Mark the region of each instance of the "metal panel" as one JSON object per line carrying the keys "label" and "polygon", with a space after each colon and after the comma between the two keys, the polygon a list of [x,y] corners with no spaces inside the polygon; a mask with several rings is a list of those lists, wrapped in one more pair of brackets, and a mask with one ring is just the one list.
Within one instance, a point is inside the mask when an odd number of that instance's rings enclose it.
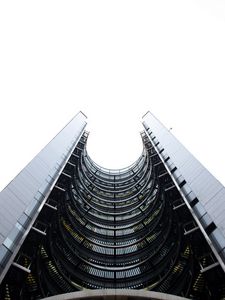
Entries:
{"label": "metal panel", "polygon": [[[156,136],[153,142],[155,144],[156,138],[160,143],[160,147],[163,147],[170,158],[166,165],[171,170],[170,164],[174,164],[177,168],[176,174],[182,174],[192,192],[191,198],[198,197],[199,203],[192,208],[202,224],[204,228],[208,219],[214,222],[218,229],[216,229],[217,235],[215,234],[212,241],[216,248],[218,249],[217,244],[221,245],[225,244],[225,200],[225,189],[221,183],[190,153],[156,117],[149,112],[143,117],[143,124],[148,134],[153,133],[148,137]],[[187,197],[187,201],[190,202],[190,198],[188,193]],[[174,178],[178,183],[178,179],[175,175]]]}
{"label": "metal panel", "polygon": [[[163,124],[154,116],[149,112],[143,118],[145,128],[149,128],[148,133],[152,131],[159,141],[162,146],[168,154],[170,156],[171,160],[176,166],[185,179],[188,184],[199,200],[211,217],[212,219],[216,221],[215,218],[222,209],[221,205],[225,208],[224,195],[218,194],[224,187],[192,154],[183,146]],[[223,231],[225,237],[225,217],[223,221],[221,220],[220,226]],[[215,201],[221,204],[220,206],[216,205]],[[215,205],[218,212],[216,215],[215,211]],[[209,204],[214,203],[212,206]]]}
{"label": "metal panel", "polygon": [[0,205],[1,209],[0,216],[0,229],[1,233],[0,240],[0,252],[3,252],[4,262],[0,265],[3,267],[9,259],[12,254],[11,252],[6,252],[5,247],[9,247],[18,245],[18,238],[24,230],[21,225],[26,229],[32,221],[32,218],[37,211],[43,200],[57,176],[59,176],[59,172],[63,167],[71,152],[75,148],[86,125],[86,116],[80,112],[53,138],[15,178],[13,180],[0,194]]}

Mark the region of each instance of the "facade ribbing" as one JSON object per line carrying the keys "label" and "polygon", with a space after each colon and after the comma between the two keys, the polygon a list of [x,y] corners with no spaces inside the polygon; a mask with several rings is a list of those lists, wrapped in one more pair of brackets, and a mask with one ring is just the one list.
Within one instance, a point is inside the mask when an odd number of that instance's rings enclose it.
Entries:
{"label": "facade ribbing", "polygon": [[[1,283],[1,299],[39,299],[51,296],[85,290],[142,290],[175,295],[195,299],[222,299],[225,295],[225,280],[223,266],[223,257],[216,247],[218,240],[211,235],[218,229],[213,221],[204,226],[204,219],[198,218],[195,208],[199,201],[197,192],[192,199],[187,197],[187,179],[183,177],[176,178],[178,167],[173,163],[171,168],[170,158],[162,144],[163,140],[159,141],[149,126],[152,122],[145,118],[143,124],[145,129],[141,134],[143,152],[136,162],[124,169],[116,170],[105,169],[96,164],[87,153],[88,132],[84,131],[84,123],[80,124],[77,137],[65,158],[62,166],[43,199],[38,213],[31,219],[32,223],[14,257],[6,263],[8,271]],[[99,299],[104,299],[98,294]]]}

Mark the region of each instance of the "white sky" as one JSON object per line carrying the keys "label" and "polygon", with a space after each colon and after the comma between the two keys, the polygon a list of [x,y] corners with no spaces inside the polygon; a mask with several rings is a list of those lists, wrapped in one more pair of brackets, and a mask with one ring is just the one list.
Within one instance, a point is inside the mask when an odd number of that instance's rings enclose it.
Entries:
{"label": "white sky", "polygon": [[0,135],[1,139],[0,162],[0,191],[80,109],[88,116],[88,129],[90,133],[88,148],[89,153],[95,161],[105,167],[124,167],[136,160],[142,149],[139,133],[142,129],[140,121],[142,116],[148,110],[152,111],[182,142],[221,182],[225,185],[225,143],[224,139],[225,119],[225,0],[155,1],[92,1],[0,1]]}

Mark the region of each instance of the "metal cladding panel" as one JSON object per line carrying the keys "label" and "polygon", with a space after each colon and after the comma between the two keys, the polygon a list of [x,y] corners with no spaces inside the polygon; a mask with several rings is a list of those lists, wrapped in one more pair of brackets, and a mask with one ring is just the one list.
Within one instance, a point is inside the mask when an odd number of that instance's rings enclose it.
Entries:
{"label": "metal cladding panel", "polygon": [[196,177],[197,177],[203,172],[204,168],[203,166],[198,163],[198,161],[193,161],[192,157],[189,157],[180,169],[182,174],[182,170],[185,169],[186,175],[190,177],[190,183],[196,179]]}
{"label": "metal cladding panel", "polygon": [[190,188],[198,199],[202,207],[202,214],[203,210],[212,219],[224,238],[225,238],[225,219],[224,215],[225,209],[225,189],[221,183],[189,152],[157,118],[149,112],[143,117],[143,124],[148,133],[151,138],[156,137],[153,141],[156,145],[156,140],[161,143],[156,147],[163,147],[170,158],[170,159],[166,164],[168,165],[172,163],[177,167],[177,171],[182,175]]}
{"label": "metal cladding panel", "polygon": [[[221,224],[221,227],[224,226],[225,211],[224,198],[225,200],[225,188],[223,187],[213,198],[214,202],[210,201],[205,205],[206,209],[211,209],[212,211],[212,215],[216,217],[214,218],[217,218],[217,222]],[[223,228],[224,229],[225,231],[225,228]],[[218,212],[219,210],[219,214]]]}
{"label": "metal cladding panel", "polygon": [[[0,214],[0,253],[5,253],[5,246],[9,245],[7,238],[10,236],[14,238],[9,241],[17,245],[17,238],[13,232],[18,232],[17,227],[22,225],[24,229],[27,228],[39,206],[52,185],[55,178],[59,175],[59,171],[64,165],[68,157],[78,142],[82,133],[86,125],[86,116],[80,112],[45,146],[23,170],[5,187],[0,194],[0,205],[1,209]],[[0,266],[4,268],[5,262],[3,265],[2,263],[0,254]]]}
{"label": "metal cladding panel", "polygon": [[40,185],[40,183],[28,173],[27,169],[25,168],[20,173],[7,187],[6,189],[12,192],[16,197],[16,198],[22,200],[19,202],[22,202],[25,206],[29,204],[30,200],[33,196],[35,191]]}
{"label": "metal cladding panel", "polygon": [[5,237],[7,237],[7,235],[13,227],[16,214],[22,211],[25,207],[25,205],[17,198],[15,194],[14,194],[8,189],[6,189],[2,191],[1,196],[1,209],[0,216],[1,214],[0,222],[1,234]]}
{"label": "metal cladding panel", "polygon": [[48,167],[44,161],[38,156],[37,156],[33,159],[33,163],[32,164],[28,164],[26,169],[28,174],[36,180],[37,184],[41,184],[41,179],[43,170],[45,170],[45,172],[48,172]]}
{"label": "metal cladding panel", "polygon": [[[198,195],[198,199],[202,202],[200,203],[204,204],[204,205],[210,201],[213,201],[214,203],[213,197],[223,188],[222,184],[219,183],[205,168],[191,183],[191,184],[193,191]],[[184,172],[185,172],[185,170],[181,170]]]}

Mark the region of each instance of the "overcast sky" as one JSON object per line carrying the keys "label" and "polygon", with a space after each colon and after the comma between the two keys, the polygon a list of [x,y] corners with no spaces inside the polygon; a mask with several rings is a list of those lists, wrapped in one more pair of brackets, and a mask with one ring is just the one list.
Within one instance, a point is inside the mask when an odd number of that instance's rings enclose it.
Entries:
{"label": "overcast sky", "polygon": [[102,166],[112,168],[125,167],[137,159],[142,149],[139,131],[142,131],[141,117],[149,110],[157,116],[181,141],[224,185],[225,183],[225,111],[224,107],[225,97],[225,1],[220,0],[170,1],[105,1],[27,1],[0,1],[0,135],[1,139],[0,162],[0,191],[80,109],[88,116],[88,129],[90,133],[88,144],[88,151],[92,158]]}

